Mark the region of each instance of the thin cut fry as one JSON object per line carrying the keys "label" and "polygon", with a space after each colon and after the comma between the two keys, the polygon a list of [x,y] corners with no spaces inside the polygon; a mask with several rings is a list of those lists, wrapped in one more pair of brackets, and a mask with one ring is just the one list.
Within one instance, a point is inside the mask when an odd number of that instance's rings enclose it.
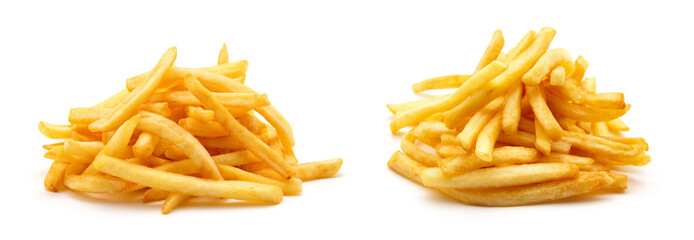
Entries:
{"label": "thin cut fry", "polygon": [[497,59],[504,45],[504,39],[502,34],[500,30],[496,30],[493,35],[492,39],[489,45],[485,51],[474,72],[475,73],[479,72],[482,69],[492,62]]}
{"label": "thin cut fry", "polygon": [[314,162],[304,163],[299,164],[295,166],[295,177],[304,181],[308,181],[322,178],[326,178],[334,176],[338,171],[341,167],[343,160],[340,158],[336,158],[334,159]]}

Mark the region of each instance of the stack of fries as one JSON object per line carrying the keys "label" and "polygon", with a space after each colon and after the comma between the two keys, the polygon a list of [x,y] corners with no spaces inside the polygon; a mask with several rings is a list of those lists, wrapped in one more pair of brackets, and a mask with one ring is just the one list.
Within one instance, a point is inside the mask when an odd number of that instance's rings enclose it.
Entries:
{"label": "stack of fries", "polygon": [[[177,206],[194,196],[242,200],[266,204],[280,203],[284,194],[300,194],[303,181],[334,176],[343,164],[340,158],[317,162],[299,164],[293,152],[294,138],[289,122],[268,101],[267,95],[258,93],[244,84],[248,64],[246,60],[229,63],[226,44],[220,52],[217,66],[195,69],[173,66],[178,51],[175,47],[168,49],[153,70],[127,80],[127,88],[93,107],[70,109],[69,125],[57,125],[39,122],[39,131],[47,137],[64,141],[43,146],[48,152],[43,156],[54,161],[45,179],[45,188],[54,192],[66,187],[74,191],[94,193],[122,193],[143,191],[143,203],[163,200],[162,213],[168,213]],[[261,115],[267,123],[256,117],[255,113]]]}
{"label": "stack of fries", "polygon": [[[401,139],[402,152],[396,152],[387,163],[392,169],[415,182],[437,190],[465,204],[491,206],[506,206],[530,204],[565,198],[602,189],[626,189],[627,176],[610,172],[614,167],[627,165],[642,166],[650,162],[650,156],[643,153],[649,149],[644,139],[623,137],[620,132],[630,130],[619,118],[629,110],[622,93],[595,93],[596,78],[583,78],[589,63],[581,56],[574,61],[565,49],[548,49],[556,31],[547,27],[538,32],[531,31],[514,47],[503,54],[504,38],[498,29],[473,74],[444,76],[428,79],[412,85],[415,93],[433,89],[455,89],[452,93],[411,102],[387,105],[394,117],[390,125],[393,134],[408,126],[414,127]],[[435,155],[416,146],[417,141],[434,149]]]}

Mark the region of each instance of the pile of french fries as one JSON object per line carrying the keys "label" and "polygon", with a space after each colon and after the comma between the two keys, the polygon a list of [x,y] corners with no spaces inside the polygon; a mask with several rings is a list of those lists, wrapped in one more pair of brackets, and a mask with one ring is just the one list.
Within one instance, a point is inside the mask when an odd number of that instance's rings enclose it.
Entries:
{"label": "pile of french fries", "polygon": [[[343,160],[338,158],[324,161],[299,164],[293,152],[294,140],[292,130],[286,119],[269,102],[266,94],[259,94],[245,84],[247,61],[229,62],[225,44],[219,53],[218,66],[194,69],[173,66],[177,53],[176,47],[169,48],[151,71],[128,79],[124,90],[91,107],[70,109],[68,126],[39,122],[39,131],[47,137],[64,141],[43,146],[47,150],[44,157],[53,161],[44,182],[46,189],[55,192],[66,188],[74,191],[93,193],[126,193],[138,191],[143,193],[143,203],[165,200],[161,209],[165,215],[192,197],[205,197],[231,199],[267,204],[279,204],[284,196],[298,194],[302,191],[302,181],[331,177],[339,171]],[[265,121],[260,120],[255,113],[259,114]]]}
{"label": "pile of french fries", "polygon": [[[413,181],[438,191],[465,204],[488,206],[509,206],[539,203],[607,189],[627,189],[627,176],[611,172],[615,167],[628,165],[643,166],[650,162],[650,156],[645,154],[649,147],[644,139],[624,137],[621,132],[630,130],[619,118],[629,110],[622,93],[596,93],[596,79],[584,76],[589,63],[580,55],[575,61],[564,48],[548,49],[556,31],[546,26],[538,32],[529,31],[516,46],[503,54],[504,39],[501,31],[497,30],[474,72],[469,75],[452,75],[433,78],[414,84],[412,88],[415,93],[435,89],[453,89],[452,93],[405,103],[387,105],[394,117],[389,127],[394,134],[404,127],[413,127],[403,137],[401,143],[402,152],[394,152],[388,163],[390,168]],[[420,148],[423,144],[430,151]]]}

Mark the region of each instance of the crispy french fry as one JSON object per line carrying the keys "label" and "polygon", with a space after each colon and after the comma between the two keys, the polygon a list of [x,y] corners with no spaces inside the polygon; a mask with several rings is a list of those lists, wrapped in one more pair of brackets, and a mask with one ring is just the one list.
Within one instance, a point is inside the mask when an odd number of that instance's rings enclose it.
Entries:
{"label": "crispy french fry", "polygon": [[570,71],[569,79],[576,85],[582,80],[589,65],[588,61],[582,56],[580,54],[576,60],[575,59],[574,65],[574,69],[571,73]]}
{"label": "crispy french fry", "polygon": [[621,119],[617,118],[607,122],[607,125],[610,130],[617,131],[629,131],[629,128]]}
{"label": "crispy french fry", "polygon": [[304,181],[308,181],[322,178],[326,178],[334,176],[338,172],[342,165],[343,161],[341,158],[337,158],[333,159],[314,162],[302,163],[295,165],[295,177]]}
{"label": "crispy french fry", "polygon": [[89,157],[94,157],[102,150],[105,145],[100,141],[80,142],[70,139],[66,139],[62,147],[64,152],[71,155]]}
{"label": "crispy french fry", "polygon": [[415,137],[412,130],[401,139],[401,147],[403,152],[409,157],[427,166],[436,166],[437,162],[440,158],[437,156],[428,153],[422,150],[414,144]]}
{"label": "crispy french fry", "polygon": [[210,121],[214,120],[214,112],[203,108],[198,106],[186,106],[185,110],[186,114],[188,117],[203,121]]}
{"label": "crispy french fry", "polygon": [[603,137],[611,136],[609,129],[606,123],[604,122],[595,122],[591,124],[591,131],[592,135],[596,136]]}
{"label": "crispy french fry", "polygon": [[82,192],[99,193],[112,193],[119,192],[123,190],[128,187],[130,183],[114,177],[98,175],[74,175],[66,174],[64,178],[64,184],[69,188],[73,190]]}
{"label": "crispy french fry", "polygon": [[465,154],[469,153],[459,144],[439,144],[434,147],[434,148],[437,154],[438,155],[443,158],[447,158]]}
{"label": "crispy french fry", "polygon": [[132,146],[134,156],[137,158],[146,158],[152,154],[155,148],[159,141],[159,137],[151,133],[147,132],[144,132],[139,135],[137,142]]}
{"label": "crispy french fry", "polygon": [[563,86],[565,83],[566,71],[562,66],[558,66],[552,70],[550,74],[550,85],[555,86]]}
{"label": "crispy french fry", "polygon": [[550,155],[552,148],[551,150],[551,145],[552,141],[549,135],[549,134],[544,128],[538,119],[537,117],[535,120],[535,146],[539,151],[545,155]]}
{"label": "crispy french fry", "polygon": [[410,109],[411,109],[431,103],[436,102],[445,98],[449,95],[447,93],[446,95],[442,95],[426,98],[421,99],[419,100],[407,102],[396,104],[387,104],[387,107],[392,114],[397,114],[397,113],[406,111]]}
{"label": "crispy french fry", "polygon": [[45,136],[51,139],[65,139],[70,138],[71,134],[70,133],[72,129],[70,125],[58,125],[47,123],[40,121],[38,127],[40,132]]}
{"label": "crispy french fry", "polygon": [[173,209],[180,205],[184,202],[191,198],[192,196],[174,192],[171,192],[166,198],[162,206],[161,210],[162,214],[166,214],[170,213]]}
{"label": "crispy french fry", "polygon": [[443,89],[458,88],[466,81],[472,76],[470,75],[448,75],[444,76],[426,79],[412,85],[412,89],[414,93],[418,93],[429,90],[439,89]]}
{"label": "crispy french fry", "polygon": [[105,155],[98,155],[94,163],[95,168],[102,172],[142,185],[170,192],[177,192],[188,195],[221,198],[226,198],[265,203],[276,204],[282,200],[282,191],[280,187],[264,184],[236,181],[218,181],[198,178],[165,172],[126,162],[122,160]]}
{"label": "crispy french fry", "polygon": [[[513,135],[500,134],[497,142],[510,145],[519,146],[530,147],[534,148],[535,139],[535,135],[519,130],[517,134]],[[569,153],[572,146],[568,141],[561,140],[559,141],[555,141],[551,143],[551,148],[553,152],[565,153]]]}
{"label": "crispy french fry", "polygon": [[513,206],[530,204],[562,199],[581,194],[597,191],[611,185],[615,180],[605,172],[580,172],[578,177],[569,179],[553,181],[525,186],[521,186],[505,188],[479,189],[462,190],[458,189],[449,189],[439,188],[438,190],[450,197],[463,203],[471,205],[490,206]]}
{"label": "crispy french fry", "polygon": [[476,140],[479,133],[489,120],[495,116],[497,111],[503,104],[505,98],[499,98],[494,101],[488,104],[485,108],[478,112],[473,115],[471,119],[467,123],[461,132],[457,136],[458,140],[462,146],[466,151],[470,151],[474,145],[472,145]]}
{"label": "crispy french fry", "polygon": [[226,44],[223,44],[222,49],[221,47],[220,52],[218,58],[217,65],[222,65],[228,63],[229,61],[228,53]]}
{"label": "crispy french fry", "polygon": [[574,177],[580,172],[576,165],[568,163],[534,163],[529,164],[505,166],[480,169],[465,173],[450,175],[444,175],[440,168],[429,168],[423,171],[421,177],[424,186],[438,188],[488,188],[517,186]]}
{"label": "crispy french fry", "polygon": [[535,87],[526,85],[526,93],[536,118],[540,123],[552,140],[556,140],[560,139],[563,134],[563,130],[551,112],[544,94],[541,88],[536,86]]}
{"label": "crispy french fry", "polygon": [[213,121],[202,121],[195,118],[185,118],[178,121],[178,125],[195,136],[204,137],[220,137],[229,136],[230,134],[219,122]]}
{"label": "crispy french fry", "polygon": [[509,90],[506,97],[504,105],[501,111],[502,113],[501,122],[502,120],[502,129],[505,134],[514,134],[518,131],[518,127],[521,117],[521,99],[522,101],[524,86],[519,82]]}
{"label": "crispy french fry", "polygon": [[485,51],[474,72],[475,73],[479,72],[482,69],[497,59],[504,45],[504,38],[500,30],[496,30],[493,35],[491,41],[489,45]]}
{"label": "crispy french fry", "polygon": [[[221,173],[227,180],[235,180],[259,183],[273,185],[280,187],[285,195],[295,195],[301,193],[302,189],[302,182],[299,178],[293,177],[287,180],[281,181],[276,180],[264,177],[260,175],[245,171],[241,169],[232,166],[222,165],[218,165]],[[337,169],[339,170],[339,166]]]}
{"label": "crispy french fry", "polygon": [[422,180],[421,177],[422,173],[427,167],[418,162],[411,159],[401,152],[397,150],[391,157],[388,162],[388,166],[396,172],[410,180],[419,184],[422,184]]}
{"label": "crispy french fry", "polygon": [[509,63],[513,60],[515,59],[528,48],[535,38],[536,34],[536,32],[532,30],[530,30],[511,50],[509,50],[506,56],[506,60],[503,62],[508,64]]}
{"label": "crispy french fry", "polygon": [[548,155],[541,158],[538,162],[558,162],[571,163],[575,164],[579,166],[585,165],[589,165],[594,163],[594,160],[591,158],[573,155],[569,154],[561,153],[552,153]]}
{"label": "crispy french fry", "polygon": [[142,198],[143,203],[147,203],[151,202],[162,201],[166,199],[169,195],[169,192],[164,191],[156,189],[151,188],[144,192],[143,199]]}
{"label": "crispy french fry", "polygon": [[[266,106],[270,104],[266,94],[248,93],[212,93],[225,107],[234,108],[242,108],[251,109],[263,106]],[[153,96],[154,100],[163,99],[173,106],[190,106],[188,105],[198,106],[202,104],[189,92],[187,91],[171,91],[173,92],[160,93],[156,94],[161,96]]]}
{"label": "crispy french fry", "polygon": [[45,188],[49,191],[54,192],[58,192],[60,184],[62,183],[66,170],[71,163],[59,161],[53,161],[45,178],[44,183]]}
{"label": "crispy french fry", "polygon": [[484,161],[491,162],[492,160],[492,152],[494,148],[497,139],[501,130],[501,113],[497,112],[494,117],[490,119],[480,132],[477,138],[475,146],[475,155]]}
{"label": "crispy french fry", "polygon": [[538,152],[536,149],[523,147],[508,146],[504,147],[495,148],[492,153],[492,161],[485,161],[473,154],[461,155],[453,157],[441,159],[437,164],[444,174],[454,174],[467,172],[481,168],[509,164],[531,163],[538,160]]}

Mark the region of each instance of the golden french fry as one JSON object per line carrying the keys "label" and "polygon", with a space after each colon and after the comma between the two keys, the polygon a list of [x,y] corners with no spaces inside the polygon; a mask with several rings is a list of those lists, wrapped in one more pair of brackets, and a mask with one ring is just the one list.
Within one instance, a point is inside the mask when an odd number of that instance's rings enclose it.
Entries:
{"label": "golden french fry", "polygon": [[510,49],[506,55],[506,57],[504,63],[509,63],[513,60],[515,59],[528,48],[535,38],[536,32],[532,30],[530,30],[511,50]]}
{"label": "golden french fry", "polygon": [[401,175],[419,184],[422,184],[422,180],[421,177],[422,173],[427,167],[418,162],[411,159],[401,152],[397,150],[391,157],[388,162],[388,166],[396,172]]}
{"label": "golden french fry", "polygon": [[40,132],[45,136],[51,139],[65,139],[70,138],[72,129],[70,125],[58,125],[47,123],[40,121],[38,127]]}
{"label": "golden french fry", "polygon": [[583,78],[586,71],[589,65],[588,61],[582,56],[580,54],[576,60],[575,60],[574,65],[574,69],[571,73],[570,71],[569,79],[573,81],[572,82],[573,84],[578,85]]}
{"label": "golden french fry", "polygon": [[611,187],[618,189],[622,189],[622,190],[627,188],[627,182],[628,178],[627,176],[622,174],[608,173],[612,178],[614,181],[613,183],[608,186]]}
{"label": "golden french fry", "polygon": [[500,133],[501,129],[501,113],[497,112],[494,117],[490,119],[480,132],[477,138],[475,146],[475,155],[484,161],[491,162],[492,160],[492,152],[494,148],[497,139]]}
{"label": "golden french fry", "polygon": [[588,93],[584,102],[587,106],[591,106],[600,108],[615,109],[623,109],[626,105],[623,93]]}
{"label": "golden french fry", "polygon": [[505,188],[479,189],[462,190],[458,189],[442,188],[437,189],[446,195],[463,203],[471,205],[490,206],[511,206],[531,204],[567,198],[573,196],[596,191],[611,185],[615,180],[604,172],[580,172],[576,178],[554,181],[530,185]]}
{"label": "golden french fry", "polygon": [[219,122],[213,121],[202,121],[195,118],[185,118],[179,120],[178,123],[183,129],[191,133],[192,135],[202,137],[220,137],[229,136],[230,134]]}
{"label": "golden french fry", "polygon": [[570,163],[578,165],[579,167],[583,165],[589,165],[594,163],[594,160],[591,158],[573,155],[569,154],[561,153],[558,153],[554,152],[550,154],[541,158],[538,162],[559,162]]}
{"label": "golden french fry", "polygon": [[82,192],[99,193],[112,193],[119,192],[123,190],[128,187],[130,183],[114,177],[98,175],[74,175],[66,174],[64,178],[64,184],[69,188],[73,190]]}
{"label": "golden french fry", "polygon": [[451,134],[455,134],[456,132],[455,130],[449,129],[441,122],[422,122],[412,129],[412,131],[417,139],[418,140],[430,146],[434,146],[441,142],[440,135],[447,133]]}
{"label": "golden french fry", "polygon": [[[251,109],[269,105],[270,103],[266,94],[248,93],[212,93],[225,107],[234,108],[240,108]],[[164,95],[162,96],[155,96],[154,99],[164,98],[167,102],[173,106],[180,106],[182,105],[187,106],[191,105],[198,106],[202,104],[189,92],[187,91],[174,91],[172,92],[160,93],[156,95]]]}
{"label": "golden french fry", "polygon": [[343,161],[341,158],[336,158],[334,159],[326,160],[314,162],[302,163],[298,164],[294,167],[295,169],[295,173],[294,177],[302,180],[300,181],[308,181],[322,178],[326,178],[334,176],[338,172],[342,165]]}
{"label": "golden french fry", "polygon": [[61,183],[62,183],[66,170],[71,163],[59,161],[53,161],[45,178],[44,183],[45,188],[49,191],[53,192],[57,192]]}
{"label": "golden french fry", "polygon": [[137,142],[132,146],[134,156],[137,158],[146,158],[152,154],[155,148],[159,141],[159,137],[151,133],[147,132],[144,132],[139,135]]}
{"label": "golden french fry", "polygon": [[143,195],[143,200],[142,198],[143,203],[146,203],[160,201],[164,200],[169,196],[169,192],[151,188],[146,191]]}
{"label": "golden french fry", "polygon": [[[181,79],[187,74],[194,72],[202,72],[221,75],[231,80],[240,80],[245,74],[249,63],[245,60],[234,62],[232,62],[220,65],[195,69],[172,66],[164,77],[163,83],[167,85],[171,85],[171,83]],[[137,76],[127,79],[126,85],[128,90],[132,91],[146,80],[147,73],[144,73]]]}
{"label": "golden french fry", "polygon": [[604,122],[595,122],[591,124],[591,131],[592,135],[596,136],[603,137],[611,136],[609,129],[606,123]]}
{"label": "golden french fry", "polygon": [[220,50],[220,52],[218,58],[217,65],[220,65],[228,63],[229,61],[228,53],[226,44],[223,44],[223,46]]}
{"label": "golden french fry", "polygon": [[46,150],[50,150],[55,147],[59,146],[63,146],[64,144],[64,142],[57,142],[59,143],[48,144],[42,145],[42,148]]}
{"label": "golden french fry", "polygon": [[447,93],[446,95],[442,95],[421,99],[419,100],[402,103],[396,104],[387,104],[387,107],[392,114],[397,114],[397,113],[406,111],[410,109],[411,109],[431,103],[439,101],[447,97],[448,95]]}
{"label": "golden french fry", "polygon": [[100,141],[80,142],[70,139],[66,139],[62,147],[64,152],[71,155],[89,157],[94,157],[102,150],[105,145]]}
{"label": "golden french fry", "polygon": [[423,171],[421,177],[424,186],[436,188],[491,188],[517,186],[574,177],[580,172],[576,165],[568,163],[533,163],[531,164],[513,165],[480,169],[453,175],[444,175],[440,168],[429,168]]}
{"label": "golden french fry", "polygon": [[447,158],[466,154],[468,153],[461,145],[457,143],[455,144],[439,144],[434,147],[435,150],[437,154],[438,155],[443,158]]}
{"label": "golden french fry", "polygon": [[537,117],[535,120],[535,146],[539,151],[545,155],[550,155],[552,148],[551,150],[551,145],[552,141],[549,135],[549,134],[544,128],[538,119]]}
{"label": "golden french fry", "polygon": [[629,131],[629,128],[621,119],[617,118],[607,122],[607,125],[610,130],[617,131]]}
{"label": "golden french fry", "polygon": [[175,208],[192,197],[192,196],[174,192],[171,192],[166,198],[164,204],[163,202],[161,210],[162,214],[167,214],[169,213]]}
{"label": "golden french fry", "polygon": [[290,177],[292,166],[277,152],[272,149],[237,121],[233,117],[220,102],[216,100],[209,90],[208,90],[192,75],[187,75],[184,81],[186,86],[191,92],[206,108],[215,112],[215,118],[239,143],[260,159],[266,162],[276,171],[285,177]]}
{"label": "golden french fry", "polygon": [[571,143],[572,147],[585,151],[593,153],[597,155],[609,157],[635,157],[642,153],[645,149],[620,143],[590,135],[571,132],[567,132],[561,140]]}
{"label": "golden french fry", "polygon": [[505,134],[515,134],[518,130],[518,126],[521,119],[521,103],[523,95],[523,90],[524,88],[521,82],[519,82],[509,90],[506,97],[504,105],[501,111],[502,113],[501,122],[502,120],[502,129]]}
{"label": "golden french fry", "polygon": [[485,51],[474,72],[475,73],[479,72],[482,69],[497,59],[504,45],[504,38],[500,30],[496,30],[493,35],[492,39],[489,45]]}
{"label": "golden french fry", "polygon": [[210,121],[214,120],[214,112],[203,108],[198,106],[186,106],[185,110],[186,114],[188,117],[203,121]]}
{"label": "golden french fry", "polygon": [[[517,134],[513,135],[500,134],[497,142],[514,146],[535,147],[535,135],[522,131],[518,131]],[[551,143],[551,148],[553,152],[565,153],[569,153],[572,146],[568,141],[561,140],[559,141],[555,141]]]}
{"label": "golden french fry", "polygon": [[[256,174],[249,172],[243,170],[232,166],[222,165],[218,165],[221,173],[227,180],[235,180],[259,183],[273,185],[280,187],[285,195],[295,195],[301,193],[302,189],[302,182],[299,178],[293,177],[287,180],[281,181],[276,180],[272,179]],[[339,170],[339,166],[337,169]]]}
{"label": "golden french fry", "polygon": [[144,103],[147,99],[157,88],[161,83],[165,74],[171,67],[176,58],[177,52],[176,48],[173,47],[168,49],[154,68],[147,76],[146,83],[139,86],[130,92],[127,97],[116,106],[113,112],[111,112],[102,118],[89,124],[89,129],[94,132],[99,131],[101,132],[115,129],[129,118],[135,114],[139,106]]}
{"label": "golden french fry", "polygon": [[393,133],[404,127],[414,125],[422,121],[432,114],[445,111],[456,106],[463,101],[482,85],[502,73],[507,68],[505,64],[499,61],[493,61],[488,65],[475,74],[474,74],[466,81],[454,92],[443,99],[402,112],[397,114],[391,122],[390,128]]}
{"label": "golden french fry", "polygon": [[555,86],[563,86],[565,83],[566,71],[562,66],[558,66],[552,70],[550,74],[550,85]]}
{"label": "golden french fry", "polygon": [[492,153],[492,161],[485,161],[473,154],[461,155],[453,157],[441,159],[438,163],[438,166],[444,174],[452,174],[468,172],[474,170],[485,167],[489,167],[493,166],[511,164],[530,163],[538,160],[538,151],[533,148],[510,146],[495,148]]}
{"label": "golden french fry", "polygon": [[540,123],[552,140],[556,140],[560,139],[563,134],[563,130],[551,112],[544,94],[541,88],[536,86],[535,87],[526,85],[526,93],[536,118]]}
{"label": "golden french fry", "polygon": [[412,89],[414,93],[418,93],[429,90],[439,89],[443,89],[458,88],[466,81],[472,76],[470,75],[448,75],[444,76],[426,79],[420,82],[416,83],[412,85]]}
{"label": "golden french fry", "polygon": [[523,75],[522,79],[525,84],[531,86],[536,86],[540,83],[543,78],[549,74],[551,70],[558,66],[564,67],[565,72],[573,72],[574,67],[572,59],[569,54],[565,49],[557,48],[559,49],[552,49],[548,51],[540,57],[536,64],[526,73]]}
{"label": "golden french fry", "polygon": [[588,91],[592,93],[595,93],[596,91],[596,78],[592,77],[588,78],[586,78],[581,82],[581,86]]}
{"label": "golden french fry", "polygon": [[44,154],[44,158],[50,159],[52,160],[73,163],[83,163],[87,164],[91,162],[92,161],[94,157],[72,155],[67,153],[63,150],[63,146],[56,146],[48,151]]}
{"label": "golden french fry", "polygon": [[100,171],[123,179],[138,184],[170,192],[177,192],[188,195],[219,198],[226,198],[249,201],[276,204],[282,200],[282,191],[280,187],[264,184],[236,181],[218,181],[198,178],[156,170],[142,166],[126,162],[122,160],[105,155],[98,155],[93,165]]}
{"label": "golden french fry", "polygon": [[415,137],[412,130],[401,139],[401,147],[403,152],[409,157],[427,166],[436,166],[437,162],[440,158],[439,157],[426,152],[422,150],[414,144]]}

